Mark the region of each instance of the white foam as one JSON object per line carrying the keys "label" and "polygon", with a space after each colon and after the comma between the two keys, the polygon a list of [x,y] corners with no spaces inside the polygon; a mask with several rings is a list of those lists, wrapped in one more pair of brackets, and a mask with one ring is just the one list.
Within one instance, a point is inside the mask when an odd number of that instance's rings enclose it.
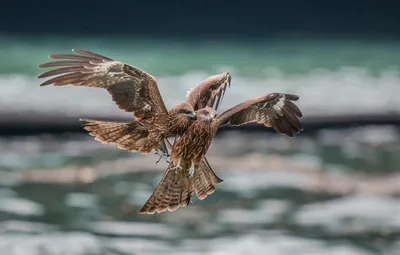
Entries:
{"label": "white foam", "polygon": [[400,200],[398,199],[387,197],[363,196],[350,196],[346,197],[318,203],[315,203],[304,206],[295,214],[294,221],[301,226],[322,226],[326,231],[336,233],[362,233],[368,231],[398,230],[400,227]]}
{"label": "white foam", "polygon": [[[305,116],[325,114],[366,113],[379,113],[388,112],[400,113],[400,102],[397,96],[400,92],[400,76],[397,72],[386,71],[377,76],[371,75],[362,69],[344,67],[336,71],[315,70],[305,74],[285,74],[267,71],[263,77],[252,78],[232,75],[232,86],[227,90],[221,110],[223,110],[249,98],[273,92],[284,92],[297,94],[301,97],[298,103]],[[84,117],[94,115],[130,116],[118,109],[107,92],[102,89],[70,86],[58,87],[51,86],[39,87],[41,80],[23,75],[4,75],[0,77],[0,83],[2,90],[0,97],[0,112],[17,111],[34,111],[71,114]],[[191,72],[180,76],[158,77],[159,87],[167,106],[172,107],[184,100],[187,90],[198,84],[212,74],[203,72]]]}
{"label": "white foam", "polygon": [[14,197],[16,198],[0,198],[0,212],[5,212],[11,214],[15,214],[23,216],[38,216],[43,214],[45,210],[43,206],[43,205],[40,204],[30,200],[22,198],[18,198]]}

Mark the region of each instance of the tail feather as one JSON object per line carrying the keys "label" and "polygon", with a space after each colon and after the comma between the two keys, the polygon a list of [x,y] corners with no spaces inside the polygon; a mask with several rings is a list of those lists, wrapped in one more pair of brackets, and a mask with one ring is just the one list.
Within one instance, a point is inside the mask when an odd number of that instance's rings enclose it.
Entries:
{"label": "tail feather", "polygon": [[134,152],[139,149],[135,146],[131,146],[136,144],[139,140],[148,136],[149,132],[146,128],[136,121],[126,122],[113,122],[96,120],[84,119],[80,119],[80,121],[85,121],[84,129],[88,131],[90,135],[95,136],[95,140],[108,144],[114,144],[118,145],[118,148],[123,149]]}
{"label": "tail feather", "polygon": [[175,167],[174,162],[171,162],[162,179],[150,197],[142,208],[139,212],[141,214],[153,214],[156,212],[161,213],[167,211],[174,211],[181,207],[185,207],[190,203],[193,192],[194,192],[193,185],[187,175],[187,171],[182,170],[176,171],[170,168]]}
{"label": "tail feather", "polygon": [[208,195],[212,194],[215,190],[215,184],[221,183],[223,180],[218,177],[214,172],[208,162],[206,158],[204,157],[199,165],[195,168],[193,184],[194,184],[194,189],[197,197],[201,200],[205,199]]}
{"label": "tail feather", "polygon": [[[199,167],[203,168],[208,175],[211,180],[212,180],[214,184],[217,184],[223,182],[223,180],[218,177],[212,169],[206,157],[205,157],[202,159],[201,166]],[[164,146],[166,146],[166,150],[168,153],[168,149],[172,150],[173,146],[169,141],[168,139],[164,139]],[[177,137],[175,137],[174,144],[177,139]]]}
{"label": "tail feather", "polygon": [[223,182],[223,180],[217,176],[213,170],[212,169],[206,157],[204,157],[201,163],[205,165],[203,166],[208,174],[210,178],[213,182],[215,184],[217,184]]}

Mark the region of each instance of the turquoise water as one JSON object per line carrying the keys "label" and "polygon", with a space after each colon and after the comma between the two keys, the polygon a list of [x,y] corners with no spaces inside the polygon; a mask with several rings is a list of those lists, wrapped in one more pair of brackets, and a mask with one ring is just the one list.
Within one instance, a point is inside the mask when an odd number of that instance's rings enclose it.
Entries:
{"label": "turquoise water", "polygon": [[[136,66],[152,74],[157,78],[162,95],[168,107],[172,107],[183,100],[187,90],[195,86],[208,76],[227,71],[232,74],[232,86],[223,104],[223,110],[251,97],[276,91],[295,93],[300,96],[300,104],[306,116],[334,114],[363,114],[392,112],[400,113],[400,103],[397,96],[400,91],[400,61],[400,41],[366,41],[343,39],[332,40],[300,39],[261,41],[214,41],[210,40],[192,41],[180,41],[152,39],[128,38],[72,38],[52,37],[34,38],[1,36],[0,41],[0,84],[2,88],[0,95],[0,112],[15,112],[22,113],[31,112],[65,114],[76,116],[86,115],[123,116],[121,112],[113,105],[107,93],[99,89],[79,88],[68,86],[60,88],[50,87],[39,88],[40,80],[35,78],[45,70],[39,70],[38,65],[48,61],[47,56],[53,53],[70,53],[72,48],[83,48],[100,53]],[[85,102],[83,106],[74,102]]]}
{"label": "turquoise water", "polygon": [[209,72],[215,72],[218,66],[233,68],[237,75],[248,77],[263,77],[265,69],[272,67],[278,69],[285,74],[300,74],[321,68],[336,71],[344,66],[361,68],[372,74],[377,75],[385,71],[392,70],[399,71],[400,41],[374,41],[342,39],[331,40],[313,39],[302,39],[251,41],[247,40],[239,41],[205,40],[187,41],[133,38],[73,38],[51,37],[22,37],[0,36],[0,55],[3,60],[0,66],[0,73],[5,74],[13,73],[34,75],[38,73],[37,64],[47,60],[46,55],[58,52],[67,52],[74,48],[81,48],[99,52],[110,57],[138,66],[156,76],[175,75],[181,75],[194,70]]}

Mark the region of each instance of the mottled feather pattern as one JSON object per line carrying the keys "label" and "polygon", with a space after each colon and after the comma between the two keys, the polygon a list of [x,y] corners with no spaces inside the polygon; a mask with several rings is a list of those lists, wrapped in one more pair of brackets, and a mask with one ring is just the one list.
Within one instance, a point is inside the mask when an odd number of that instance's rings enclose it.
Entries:
{"label": "mottled feather pattern", "polygon": [[[139,123],[135,121],[129,122],[113,122],[96,120],[84,119],[79,120],[84,122],[85,120],[84,129],[88,131],[90,135],[95,137],[96,140],[106,144],[115,144],[119,147],[125,146],[127,144],[134,143],[141,139],[145,138],[149,135],[149,131]],[[139,148],[131,148],[127,147],[128,151],[136,152]]]}
{"label": "mottled feather pattern", "polygon": [[215,190],[215,184],[221,183],[223,180],[217,177],[210,167],[209,167],[208,163],[204,158],[199,165],[195,165],[193,183],[195,192],[197,197],[201,200],[205,199],[207,196],[212,194]]}
{"label": "mottled feather pattern", "polygon": [[204,157],[201,162],[200,165],[200,167],[204,169],[205,173],[207,173],[210,179],[213,184],[217,184],[223,182],[223,180],[217,176],[213,170],[212,169],[206,157]]}
{"label": "mottled feather pattern", "polygon": [[214,185],[224,181],[217,177],[206,161],[202,161],[201,165],[197,165],[193,177],[189,177],[189,170],[191,166],[191,162],[180,161],[180,165],[184,168],[180,170],[172,169],[177,166],[173,160],[170,164],[163,177],[150,197],[141,209],[139,213],[144,214],[154,214],[155,212],[160,213],[168,211],[174,211],[179,208],[187,206],[192,200],[193,192],[201,201],[216,190]]}
{"label": "mottled feather pattern", "polygon": [[[195,193],[199,199],[204,199],[215,191],[215,184],[222,182],[222,179],[218,178],[212,170],[205,157],[205,154],[215,133],[215,126],[211,124],[203,118],[196,120],[180,138],[175,142],[171,152],[171,163],[159,184],[149,199],[140,211],[140,213],[147,213],[151,214],[155,212],[173,211],[180,207],[186,206],[191,200],[192,193]],[[180,199],[171,199],[171,197],[180,197]]]}
{"label": "mottled feather pattern", "polygon": [[[144,71],[116,60],[89,51],[74,49],[75,54],[56,54],[50,55],[55,61],[40,65],[41,68],[54,67],[56,68],[40,75],[39,79],[55,76],[43,82],[41,86],[53,84],[57,86],[69,85],[93,87],[105,89],[112,95],[112,99],[120,109],[132,113],[135,118],[133,122],[112,122],[93,120],[86,120],[85,129],[97,140],[103,143],[116,144],[118,148],[134,152],[150,153],[152,149],[167,151],[166,146],[161,146],[167,137],[180,136],[171,151],[171,162],[162,179],[140,212],[151,214],[157,212],[174,211],[189,204],[194,192],[199,199],[204,199],[215,191],[215,185],[223,181],[214,172],[206,159],[205,155],[218,128],[224,124],[241,125],[251,122],[260,123],[268,127],[273,127],[277,132],[291,136],[303,130],[300,120],[302,113],[295,103],[299,97],[293,94],[273,93],[251,99],[239,104],[220,115],[215,120],[216,110],[220,105],[224,95],[231,82],[231,77],[229,73],[224,73],[212,76],[188,92],[186,102],[172,109],[168,113],[159,91],[156,79]],[[197,120],[192,123],[194,109],[199,114]]]}
{"label": "mottled feather pattern", "polygon": [[187,93],[186,97],[188,102],[193,106],[195,110],[201,109],[207,106],[212,107],[217,110],[221,102],[227,88],[230,87],[231,81],[231,77],[228,72],[212,76],[207,79],[194,88],[190,89]]}
{"label": "mottled feather pattern", "polygon": [[158,89],[157,83],[154,77],[140,69],[112,59],[93,52],[78,49],[74,49],[75,54],[54,54],[49,56],[50,58],[63,60],[46,63],[38,66],[42,68],[55,67],[59,68],[41,74],[38,78],[46,78],[51,76],[58,75],[41,83],[41,86],[53,84],[56,86],[68,85],[93,87],[106,89],[112,96],[113,100],[118,106],[121,109],[128,112],[138,113],[144,115],[152,115],[156,114],[163,115],[168,115],[167,110]]}
{"label": "mottled feather pattern", "polygon": [[300,109],[293,103],[299,99],[298,95],[278,93],[271,93],[264,96],[254,98],[237,105],[228,110],[219,116],[218,121],[218,125],[221,126],[226,124],[237,125],[242,125],[251,122],[263,124],[267,127],[273,127],[278,132],[292,137],[296,134],[303,130],[303,128],[299,120],[302,116]]}
{"label": "mottled feather pattern", "polygon": [[[213,170],[208,162],[207,158],[204,156],[198,166],[198,169],[195,169],[194,175],[194,179],[193,181],[196,194],[199,199],[203,199],[208,195],[212,194],[215,190],[215,189],[214,185],[223,182],[223,180],[217,176]],[[199,178],[201,174],[205,175],[206,182],[201,182]],[[167,139],[166,143],[171,150],[173,147]]]}
{"label": "mottled feather pattern", "polygon": [[163,177],[150,197],[142,208],[139,213],[144,214],[154,214],[155,212],[160,213],[167,211],[174,211],[181,207],[185,207],[191,202],[191,198],[194,191],[193,185],[191,180],[187,177],[187,169],[177,171],[174,169],[170,169],[176,166],[173,161],[171,162]]}
{"label": "mottled feather pattern", "polygon": [[210,125],[205,125],[199,121],[195,121],[175,144],[171,152],[172,159],[176,158],[189,159],[200,161],[203,156],[208,149],[209,146],[215,133],[214,126]]}

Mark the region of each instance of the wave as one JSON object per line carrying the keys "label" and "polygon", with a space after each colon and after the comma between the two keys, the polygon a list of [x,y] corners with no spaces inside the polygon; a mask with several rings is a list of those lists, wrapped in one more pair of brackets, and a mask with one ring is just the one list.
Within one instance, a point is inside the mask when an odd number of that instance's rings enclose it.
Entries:
{"label": "wave", "polygon": [[[364,69],[360,68],[343,67],[337,71],[332,71],[324,69],[316,69],[304,74],[285,74],[279,70],[272,68],[265,69],[262,77],[247,77],[236,75],[235,71],[228,68],[221,68],[220,72],[228,70],[232,73],[232,84],[224,99],[221,110],[224,110],[251,97],[273,92],[282,92],[298,94],[300,97],[299,104],[305,115],[367,114],[400,113],[400,101],[397,97],[400,93],[400,76],[398,72],[389,70],[378,75],[372,75]],[[87,117],[92,115],[117,116],[130,116],[122,112],[114,105],[109,94],[101,89],[68,86],[60,87],[49,86],[45,87],[39,87],[40,80],[30,75],[20,74],[0,75],[0,113],[24,113],[29,112],[59,114]],[[182,75],[166,76],[157,77],[161,93],[168,107],[173,107],[185,99],[186,92],[209,76],[215,74],[202,71],[191,71]]]}

